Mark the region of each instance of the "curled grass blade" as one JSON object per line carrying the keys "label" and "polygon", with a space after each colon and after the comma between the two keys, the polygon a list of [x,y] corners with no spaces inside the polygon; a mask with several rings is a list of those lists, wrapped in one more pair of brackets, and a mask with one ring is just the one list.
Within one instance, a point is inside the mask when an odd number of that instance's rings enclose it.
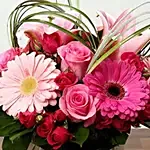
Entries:
{"label": "curled grass blade", "polygon": [[46,21],[38,19],[30,19],[26,20],[22,21],[24,22],[19,22],[21,23],[17,25],[19,26],[17,26],[15,31],[13,32],[17,33],[16,32],[23,23],[28,22],[34,22],[43,23],[53,27],[71,36],[75,39],[79,41],[83,44],[89,48],[90,48],[88,44],[80,37],[75,35],[71,32],[53,23]]}
{"label": "curled grass blade", "polygon": [[[102,42],[98,48],[98,49],[95,54],[90,63],[88,67],[88,71],[89,70],[97,59],[101,56],[104,51],[106,46],[107,46],[108,43],[112,41],[112,39],[116,38],[116,37],[118,38],[120,37],[118,36],[119,37],[116,36],[116,34],[119,30],[123,29],[125,25],[126,25],[132,21],[133,21],[132,19],[125,21],[126,18],[133,12],[146,5],[150,4],[150,2],[146,2],[136,7],[130,11],[123,17],[119,20],[109,32],[109,34],[104,37]],[[143,15],[144,14],[149,14],[149,11],[148,13],[146,12],[141,14],[140,13],[139,17]]]}
{"label": "curled grass blade", "polygon": [[109,56],[116,50],[125,43],[131,39],[137,36],[143,32],[150,28],[150,25],[148,25],[140,29],[126,38],[120,42],[118,43],[109,50],[98,59],[89,70],[86,71],[89,73],[90,73],[104,60]]}
{"label": "curled grass blade", "polygon": [[[83,30],[85,34],[88,39],[88,40],[90,43],[92,47],[93,52],[97,47],[96,48],[96,44],[92,34],[86,24],[83,22],[78,18],[70,14],[64,12],[63,14],[63,12],[51,11],[41,11],[43,12],[34,13],[29,15],[25,17],[22,21],[27,20],[33,17],[40,15],[50,15],[63,18],[70,21],[80,28],[82,29],[82,32]],[[84,28],[84,27],[86,28],[90,35],[90,37],[89,36],[86,32]],[[72,20],[75,19],[77,21]],[[85,27],[80,26],[82,25]],[[69,17],[67,17],[68,15]],[[71,18],[69,18],[70,16]],[[71,19],[72,17],[73,19]],[[91,39],[89,38],[91,37]]]}

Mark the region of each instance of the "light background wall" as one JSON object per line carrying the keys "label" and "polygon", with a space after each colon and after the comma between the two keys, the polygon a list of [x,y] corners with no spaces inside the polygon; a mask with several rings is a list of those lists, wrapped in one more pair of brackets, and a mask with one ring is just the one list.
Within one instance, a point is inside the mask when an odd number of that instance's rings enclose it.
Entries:
{"label": "light background wall", "polygon": [[[102,10],[106,11],[109,13],[110,13],[115,16],[119,15],[121,11],[125,10],[123,9],[134,7],[141,3],[148,1],[149,0],[80,0],[80,8],[85,12],[91,17],[92,17],[94,21],[96,17],[96,11],[101,9]],[[11,11],[14,9],[17,4],[25,0],[1,0],[0,11],[0,52],[1,52],[9,48],[10,46],[7,33],[7,19]],[[67,1],[65,0],[59,0],[59,1],[64,3]],[[72,1],[74,4],[76,0],[72,0]],[[50,1],[55,1],[53,0],[52,0]]]}

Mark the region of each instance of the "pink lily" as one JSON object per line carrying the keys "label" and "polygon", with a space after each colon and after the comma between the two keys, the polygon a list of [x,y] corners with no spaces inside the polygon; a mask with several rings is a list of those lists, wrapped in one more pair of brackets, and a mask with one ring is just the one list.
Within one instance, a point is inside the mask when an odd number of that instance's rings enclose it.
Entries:
{"label": "pink lily", "polygon": [[[20,29],[20,36],[18,33],[18,37],[19,39],[21,35],[22,38],[23,35],[21,34],[25,34],[25,35],[28,39],[27,44],[23,49],[23,51],[27,53],[27,52],[32,51],[36,51],[40,49],[41,47],[41,45],[43,37],[44,32],[47,27],[48,29],[48,26],[44,24],[38,23],[26,23],[22,25]],[[24,42],[23,44],[25,44]]]}
{"label": "pink lily", "polygon": [[[130,40],[123,45],[110,56],[113,60],[114,59],[120,60],[120,56],[125,52],[133,52],[137,53],[150,39],[150,34],[148,33],[146,33],[142,35],[134,38]],[[99,16],[100,16],[103,27],[103,31],[103,36],[107,35],[112,28],[120,21],[121,21],[122,18],[126,16],[129,11],[127,10],[125,10],[116,20],[110,15],[102,11],[99,12]],[[118,32],[122,34],[122,38],[121,38],[116,42],[118,42],[130,35],[136,31],[136,27],[135,26],[131,28],[131,29],[126,32],[125,31],[131,26],[137,22],[134,20],[128,24],[122,29]],[[130,15],[124,19],[123,20],[122,22],[126,21],[132,18],[132,16]],[[102,27],[98,27],[101,28],[102,28]]]}

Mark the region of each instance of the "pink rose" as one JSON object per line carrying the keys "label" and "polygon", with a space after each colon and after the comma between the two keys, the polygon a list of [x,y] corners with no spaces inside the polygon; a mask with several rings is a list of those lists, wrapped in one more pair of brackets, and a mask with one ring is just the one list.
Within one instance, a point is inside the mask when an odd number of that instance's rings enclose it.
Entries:
{"label": "pink rose", "polygon": [[50,54],[55,54],[57,51],[57,49],[60,45],[60,37],[58,33],[56,32],[53,33],[49,35],[45,33],[44,32],[43,38],[43,42],[42,43],[43,49],[47,54],[52,55]]}
{"label": "pink rose", "polygon": [[76,75],[72,72],[63,73],[65,72],[62,73],[58,76],[55,78],[55,83],[59,86],[59,90],[64,90],[64,88],[65,88],[72,85],[76,84],[78,81],[78,77],[77,79]]}
{"label": "pink rose", "polygon": [[92,57],[92,54],[89,48],[88,48],[81,43],[77,41],[73,41],[64,46],[59,47],[58,49],[58,53],[62,60],[61,64],[61,68],[63,72],[68,69],[69,69],[74,72],[79,79],[82,79],[84,76],[86,72],[88,66]]}
{"label": "pink rose", "polygon": [[36,114],[37,116],[36,112],[20,112],[18,118],[19,116],[19,120],[21,124],[22,124],[27,128],[29,128],[33,127],[36,123]]}
{"label": "pink rose", "polygon": [[18,48],[12,48],[0,54],[0,72],[6,69],[7,69],[7,65],[8,61],[10,61],[14,59],[16,55],[20,55],[21,54],[21,50]]}
{"label": "pink rose", "polygon": [[[90,94],[89,96],[89,91],[88,87],[82,84],[76,84],[78,85],[71,86],[65,89],[62,96],[59,101],[59,106],[62,111],[74,122],[77,122],[84,121],[84,126],[88,126],[92,124],[95,120],[91,118],[95,118],[96,110],[97,99],[96,98],[94,99]],[[88,121],[90,118],[90,122]]]}

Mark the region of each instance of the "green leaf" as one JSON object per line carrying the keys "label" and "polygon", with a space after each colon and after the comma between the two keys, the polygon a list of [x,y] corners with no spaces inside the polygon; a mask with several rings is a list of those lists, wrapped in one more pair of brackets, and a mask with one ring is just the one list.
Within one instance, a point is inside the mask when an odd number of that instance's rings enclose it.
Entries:
{"label": "green leaf", "polygon": [[8,124],[13,122],[14,120],[14,118],[9,116],[3,111],[2,110],[0,107],[0,128],[7,125]]}
{"label": "green leaf", "polygon": [[42,138],[37,135],[36,134],[33,138],[33,142],[32,140],[33,144],[34,144],[38,146],[48,145],[46,144],[48,144],[45,138]]}
{"label": "green leaf", "polygon": [[9,137],[11,141],[13,141],[18,138],[20,138],[20,137],[29,133],[32,133],[34,129],[35,128],[29,128],[31,129],[26,129],[22,131],[18,132],[14,134]]}
{"label": "green leaf", "polygon": [[8,136],[17,131],[22,129],[23,128],[21,124],[20,123],[16,121],[14,121],[10,122],[9,124],[7,124],[4,126],[0,128],[0,136]]}
{"label": "green leaf", "polygon": [[83,144],[87,139],[89,135],[89,128],[85,128],[81,126],[80,126],[74,134],[75,138],[76,139],[71,141],[80,145],[81,148]]}
{"label": "green leaf", "polygon": [[13,118],[14,117],[9,116],[4,112],[3,112],[1,108],[0,109],[0,136],[8,136],[14,132],[15,132],[22,129],[24,127],[20,124],[21,123]]}
{"label": "green leaf", "polygon": [[120,133],[120,135],[115,135],[117,136],[112,137],[112,144],[115,145],[124,145],[126,142],[128,138],[128,134],[126,133]]}
{"label": "green leaf", "polygon": [[30,144],[32,135],[31,134],[27,134],[23,136],[21,136],[21,137],[16,139],[12,142],[9,138],[10,137],[5,137],[3,141],[2,148],[4,150],[27,150],[29,145]]}

